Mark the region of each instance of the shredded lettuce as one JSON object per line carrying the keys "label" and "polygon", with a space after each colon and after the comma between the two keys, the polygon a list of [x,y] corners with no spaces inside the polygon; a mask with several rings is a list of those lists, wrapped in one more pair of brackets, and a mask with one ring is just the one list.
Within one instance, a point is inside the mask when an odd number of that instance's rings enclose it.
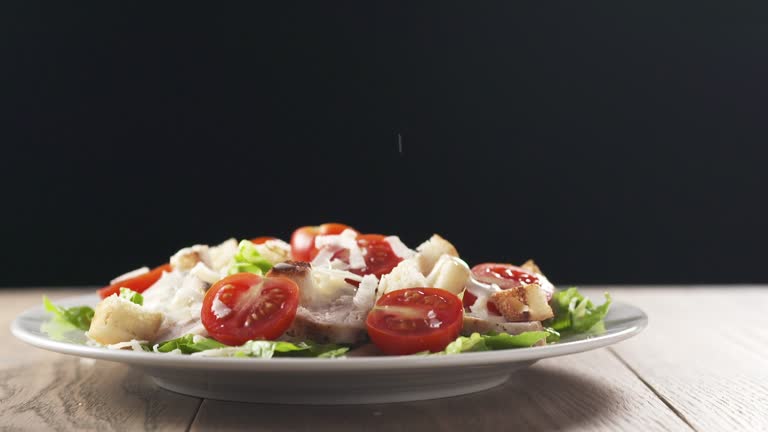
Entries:
{"label": "shredded lettuce", "polygon": [[119,297],[130,301],[133,303],[140,305],[143,305],[143,296],[139,293],[128,288],[122,287],[119,290]]}
{"label": "shredded lettuce", "polygon": [[598,333],[604,331],[604,325],[603,321],[608,312],[611,302],[611,298],[609,294],[605,292],[605,297],[606,301],[600,306],[595,306],[590,299],[580,293],[577,288],[571,287],[569,289],[555,293],[550,302],[552,308],[554,313],[554,317],[545,323],[553,330],[560,333],[568,333],[572,334],[593,332]]}
{"label": "shredded lettuce", "polygon": [[[473,333],[468,337],[461,336],[447,346],[443,351],[436,354],[457,354],[461,353],[509,349],[533,346],[539,341],[548,337],[550,333],[546,331],[529,331],[516,335],[512,335],[505,333],[497,333],[493,332],[483,335],[477,333]],[[416,353],[422,355],[425,353]]]}
{"label": "shredded lettuce", "polygon": [[228,270],[228,274],[233,274],[247,272],[262,275],[269,271],[272,267],[271,263],[260,255],[253,242],[246,240],[242,240],[238,246],[238,250],[234,257],[234,261]]}
{"label": "shredded lettuce", "polygon": [[559,341],[561,337],[560,333],[552,328],[551,327],[547,327],[543,330],[548,333],[547,339],[547,343],[554,343]]}
{"label": "shredded lettuce", "polygon": [[333,348],[328,347],[320,349],[310,349],[309,352],[313,354],[314,357],[321,358],[334,358],[343,357],[349,349],[349,347],[345,347],[341,347]]}
{"label": "shredded lettuce", "polygon": [[186,354],[220,348],[225,348],[227,346],[213,339],[199,336],[197,338],[193,335],[186,335],[179,338],[159,343],[158,346],[157,351],[163,353],[167,353],[177,349]]}
{"label": "shredded lettuce", "polygon": [[486,345],[484,336],[482,336],[478,333],[473,333],[468,337],[461,336],[447,345],[445,349],[442,353],[447,354],[456,354],[466,352],[487,351],[491,349]]}
{"label": "shredded lettuce", "polygon": [[55,318],[71,324],[79,329],[86,331],[90,328],[91,321],[94,315],[94,311],[93,308],[86,306],[80,306],[68,308],[59,307],[55,305],[45,296],[43,296],[43,302],[45,310],[53,314]]}
{"label": "shredded lettuce", "polygon": [[306,342],[294,343],[282,341],[263,341],[259,340],[249,341],[240,346],[229,346],[210,338],[192,335],[185,336],[158,344],[157,351],[163,353],[168,353],[178,349],[182,354],[205,353],[200,355],[219,357],[252,357],[261,358],[284,357],[302,357],[335,358],[343,355],[350,349],[344,346],[329,344],[325,345]]}
{"label": "shredded lettuce", "polygon": [[270,341],[254,340],[237,347],[222,347],[206,351],[203,355],[207,356],[226,357],[252,357],[261,358],[284,357],[303,357],[334,358],[342,356],[348,351],[348,347],[332,344],[317,344],[310,342],[304,342],[294,343],[282,341]]}
{"label": "shredded lettuce", "polygon": [[492,350],[499,350],[526,347],[530,347],[549,336],[549,333],[545,331],[527,331],[514,336],[506,333],[492,334],[488,334],[484,336],[486,345]]}

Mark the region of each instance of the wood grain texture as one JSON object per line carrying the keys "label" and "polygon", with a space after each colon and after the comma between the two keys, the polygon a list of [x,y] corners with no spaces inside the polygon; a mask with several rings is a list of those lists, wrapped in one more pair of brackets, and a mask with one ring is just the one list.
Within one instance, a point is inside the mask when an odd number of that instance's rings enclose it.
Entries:
{"label": "wood grain texture", "polygon": [[605,349],[561,358],[542,361],[519,374],[502,387],[471,395],[430,401],[354,406],[301,406],[261,405],[205,400],[192,427],[193,431],[230,430],[277,431],[390,431],[435,430],[473,432],[507,430],[546,431],[558,430],[581,431],[618,431],[623,430],[664,431],[691,430],[651,392],[641,381]]}
{"label": "wood grain texture", "polygon": [[[27,307],[40,304],[41,291],[0,293],[0,318],[2,326],[0,345],[11,350],[2,350],[0,366],[0,430],[72,430],[85,431],[184,430],[191,422],[200,404],[200,399],[176,394],[160,389],[144,375],[123,365],[50,353],[30,346],[16,340],[9,332],[10,320]],[[62,291],[48,290],[52,299],[83,294],[83,291]]]}
{"label": "wood grain texture", "polygon": [[638,290],[612,290],[615,298],[632,303],[647,311],[650,323],[645,332],[637,337],[610,348],[689,423],[698,431],[768,431],[768,290],[762,287],[734,289],[710,287],[704,288],[660,288]]}
{"label": "wood grain texture", "polygon": [[0,417],[0,430],[184,430],[192,421],[193,430],[398,430],[429,429],[470,431],[501,430],[691,430],[690,424],[696,431],[743,430],[768,430],[768,288],[652,288],[630,289],[608,288],[616,299],[641,306],[650,316],[650,327],[639,336],[608,349],[542,361],[499,388],[473,395],[439,400],[382,405],[310,407],[245,404],[194,399],[159,389],[145,376],[122,365],[65,356],[34,348],[15,339],[8,330],[11,320],[24,309],[39,304],[44,291],[53,299],[82,294],[90,290],[0,290]]}

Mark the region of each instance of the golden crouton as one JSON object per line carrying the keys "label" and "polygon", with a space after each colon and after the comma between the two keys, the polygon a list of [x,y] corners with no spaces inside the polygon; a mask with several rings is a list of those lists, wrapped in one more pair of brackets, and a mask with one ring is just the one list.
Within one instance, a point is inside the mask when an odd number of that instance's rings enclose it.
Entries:
{"label": "golden crouton", "polygon": [[457,257],[459,256],[455,247],[449,242],[435,233],[432,237],[417,247],[417,253],[415,257],[422,274],[427,275],[431,272],[433,268],[442,255],[446,254]]}
{"label": "golden crouton", "polygon": [[91,339],[105,345],[134,340],[140,340],[153,341],[162,322],[163,317],[161,313],[146,311],[141,306],[121,298],[116,295],[112,295],[103,300],[96,306],[95,311],[88,334]]}
{"label": "golden crouton", "polygon": [[535,274],[543,274],[540,269],[532,259],[529,259],[519,267],[523,268],[522,269]]}
{"label": "golden crouton", "polygon": [[500,291],[492,294],[489,300],[494,303],[496,307],[505,319],[512,322],[535,321],[542,321],[554,316],[553,312],[547,301],[546,295],[538,284],[530,284],[524,286]]}
{"label": "golden crouton", "polygon": [[461,295],[465,288],[466,283],[470,275],[470,270],[467,264],[459,258],[444,253],[438,260],[429,274],[426,279],[426,286],[443,289],[457,295]]}

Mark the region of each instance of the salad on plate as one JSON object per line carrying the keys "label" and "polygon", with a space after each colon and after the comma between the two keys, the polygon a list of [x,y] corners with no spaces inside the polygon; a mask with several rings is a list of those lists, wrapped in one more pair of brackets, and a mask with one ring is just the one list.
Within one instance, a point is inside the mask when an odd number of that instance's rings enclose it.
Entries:
{"label": "salad on plate", "polygon": [[532,347],[558,342],[562,334],[600,334],[611,300],[607,293],[604,304],[597,305],[574,288],[557,291],[532,259],[518,266],[506,263],[482,263],[469,267],[450,242],[436,234],[412,250],[397,237],[362,233],[342,223],[300,227],[292,235],[289,243],[270,236],[238,241],[232,238],[214,246],[196,245],[179,250],[164,264],[152,269],[144,267],[123,274],[98,291],[101,301],[95,306],[60,307],[43,298],[59,333],[62,327],[83,332],[88,345],[165,354],[249,358],[294,357],[336,358],[351,355],[449,355],[458,353]]}

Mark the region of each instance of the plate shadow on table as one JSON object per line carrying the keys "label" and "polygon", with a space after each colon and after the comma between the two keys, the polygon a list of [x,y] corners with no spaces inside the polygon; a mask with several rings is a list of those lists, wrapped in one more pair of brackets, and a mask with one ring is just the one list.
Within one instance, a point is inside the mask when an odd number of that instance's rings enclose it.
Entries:
{"label": "plate shadow on table", "polygon": [[501,386],[482,392],[452,398],[389,404],[311,406],[256,404],[209,400],[180,395],[157,387],[148,376],[135,369],[114,363],[43,353],[43,357],[24,365],[0,370],[0,416],[23,422],[12,426],[25,428],[50,427],[83,430],[110,430],[118,424],[133,429],[154,429],[159,425],[184,428],[194,421],[191,430],[281,430],[302,431],[417,430],[421,428],[476,431],[493,430],[555,430],[588,425],[611,412],[623,400],[617,389],[604,381],[594,381],[562,369],[535,365],[531,368],[514,373],[511,379]]}
{"label": "plate shadow on table", "polygon": [[192,430],[263,430],[320,431],[465,430],[469,431],[500,430],[555,430],[583,425],[603,415],[614,405],[621,402],[617,391],[604,383],[592,381],[565,371],[540,368],[535,367],[514,373],[511,379],[499,387],[469,395],[434,400],[387,404],[310,406],[251,404],[212,400],[204,400]]}

